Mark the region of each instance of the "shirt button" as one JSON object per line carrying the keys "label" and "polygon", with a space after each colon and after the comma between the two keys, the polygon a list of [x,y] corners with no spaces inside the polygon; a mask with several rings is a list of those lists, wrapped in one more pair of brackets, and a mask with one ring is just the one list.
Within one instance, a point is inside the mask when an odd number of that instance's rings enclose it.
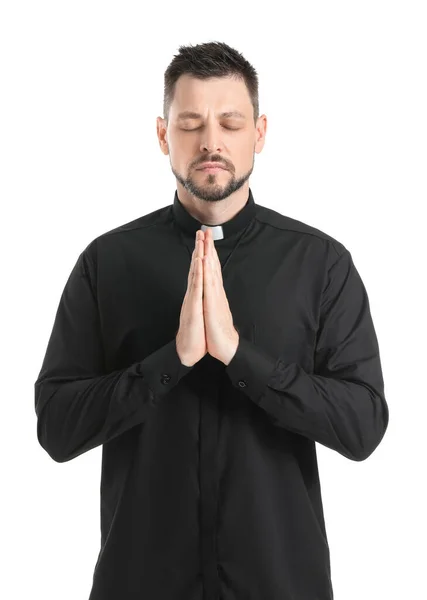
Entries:
{"label": "shirt button", "polygon": [[247,385],[246,381],[242,380],[238,381],[238,383],[239,387],[243,387],[242,388],[247,386]]}
{"label": "shirt button", "polygon": [[162,374],[161,384],[167,384],[171,380],[171,376],[167,374]]}

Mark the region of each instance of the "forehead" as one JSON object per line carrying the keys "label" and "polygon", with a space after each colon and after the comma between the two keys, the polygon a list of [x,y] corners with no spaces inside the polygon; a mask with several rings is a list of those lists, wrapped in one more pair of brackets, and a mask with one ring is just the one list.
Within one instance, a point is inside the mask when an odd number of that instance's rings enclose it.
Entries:
{"label": "forehead", "polygon": [[171,107],[171,116],[178,118],[178,114],[193,113],[202,113],[206,111],[206,108],[212,109],[217,113],[226,113],[230,116],[246,118],[252,112],[252,104],[244,80],[236,77],[218,77],[206,79],[198,79],[187,74],[184,74],[177,80],[174,97]]}

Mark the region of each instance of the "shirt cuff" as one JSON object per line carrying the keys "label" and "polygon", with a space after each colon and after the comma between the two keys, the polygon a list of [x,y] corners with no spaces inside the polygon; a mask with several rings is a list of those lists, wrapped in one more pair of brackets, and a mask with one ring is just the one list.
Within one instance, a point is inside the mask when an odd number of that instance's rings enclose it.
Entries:
{"label": "shirt cuff", "polygon": [[136,363],[132,366],[131,373],[133,375],[142,377],[146,380],[147,384],[154,393],[154,399],[157,400],[178,384],[181,378],[192,370],[194,366],[187,366],[182,364],[176,349],[176,338],[164,345],[141,361]]}
{"label": "shirt cuff", "polygon": [[228,365],[226,365],[225,370],[229,377],[234,387],[246,393],[255,403],[259,404],[261,398],[264,394],[267,383],[275,370],[278,362],[252,342],[240,336],[238,346],[236,352]]}

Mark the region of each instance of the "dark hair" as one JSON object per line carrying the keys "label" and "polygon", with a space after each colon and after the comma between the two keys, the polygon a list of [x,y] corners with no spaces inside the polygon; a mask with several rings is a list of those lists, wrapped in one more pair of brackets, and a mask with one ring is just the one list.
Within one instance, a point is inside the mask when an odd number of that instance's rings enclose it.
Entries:
{"label": "dark hair", "polygon": [[239,52],[222,42],[208,42],[203,44],[183,46],[179,46],[179,54],[175,55],[164,74],[164,85],[163,118],[168,122],[170,106],[173,100],[176,82],[181,75],[188,74],[199,79],[206,79],[214,77],[220,77],[233,76],[244,80],[253,106],[255,126],[259,115],[258,82],[258,76],[256,70]]}

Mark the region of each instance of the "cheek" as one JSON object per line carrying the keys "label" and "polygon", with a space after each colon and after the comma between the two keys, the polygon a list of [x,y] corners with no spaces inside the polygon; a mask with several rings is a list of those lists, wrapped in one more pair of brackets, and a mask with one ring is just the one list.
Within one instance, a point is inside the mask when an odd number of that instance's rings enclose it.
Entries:
{"label": "cheek", "polygon": [[193,154],[185,147],[177,145],[175,141],[174,146],[169,147],[169,153],[170,161],[173,167],[180,172],[183,173],[190,170],[190,165],[194,159],[194,152]]}
{"label": "cheek", "polygon": [[251,146],[248,140],[248,144],[244,146],[241,145],[237,148],[231,150],[232,161],[236,170],[246,170],[252,165],[254,153]]}
{"label": "cheek", "polygon": [[197,147],[197,142],[194,138],[190,140],[190,136],[173,135],[168,141],[168,145],[169,151],[172,157],[177,161],[182,162],[183,158],[191,155],[192,148]]}
{"label": "cheek", "polygon": [[200,147],[196,140],[189,140],[188,138],[184,138],[181,140],[174,140],[174,144],[172,148],[171,154],[173,159],[174,164],[178,166],[183,169],[189,169],[191,164],[200,156]]}
{"label": "cheek", "polygon": [[243,163],[249,161],[253,155],[254,149],[254,143],[253,136],[249,135],[245,135],[230,141],[230,150],[236,158],[236,159]]}

